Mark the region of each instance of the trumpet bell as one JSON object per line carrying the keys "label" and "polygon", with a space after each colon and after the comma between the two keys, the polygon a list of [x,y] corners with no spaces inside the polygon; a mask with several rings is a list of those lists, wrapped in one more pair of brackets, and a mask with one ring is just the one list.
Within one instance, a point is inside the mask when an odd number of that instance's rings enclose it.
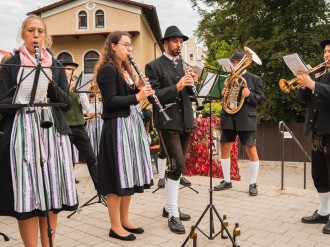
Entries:
{"label": "trumpet bell", "polygon": [[259,65],[262,65],[262,62],[258,55],[252,50],[248,47],[245,46],[244,49],[245,53],[250,54],[252,60]]}
{"label": "trumpet bell", "polygon": [[288,94],[290,91],[290,86],[287,81],[288,80],[282,79],[280,79],[279,84],[279,86],[283,93],[284,93]]}

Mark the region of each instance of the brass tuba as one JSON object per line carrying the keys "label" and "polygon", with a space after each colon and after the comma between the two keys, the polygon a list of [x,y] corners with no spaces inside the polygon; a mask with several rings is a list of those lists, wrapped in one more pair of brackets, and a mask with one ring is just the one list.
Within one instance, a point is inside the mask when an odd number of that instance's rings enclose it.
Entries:
{"label": "brass tuba", "polygon": [[244,47],[245,55],[227,78],[224,85],[224,92],[222,102],[222,106],[225,111],[229,114],[234,114],[238,112],[241,108],[244,102],[245,97],[241,96],[239,103],[238,98],[241,88],[246,88],[247,84],[246,80],[241,76],[244,70],[254,62],[261,66],[262,63],[259,57],[248,47]]}
{"label": "brass tuba", "polygon": [[[297,83],[297,77],[294,78],[288,81],[284,79],[280,79],[279,82],[279,86],[282,91],[283,92],[287,94],[291,91],[289,90],[294,90],[301,87],[301,83],[300,85],[298,81]],[[326,61],[318,65],[311,69],[310,69],[308,74],[313,73],[322,68],[325,67],[324,69],[325,70],[315,74],[315,78],[317,78],[323,75],[328,70],[327,65],[327,61],[328,63],[327,59]]]}

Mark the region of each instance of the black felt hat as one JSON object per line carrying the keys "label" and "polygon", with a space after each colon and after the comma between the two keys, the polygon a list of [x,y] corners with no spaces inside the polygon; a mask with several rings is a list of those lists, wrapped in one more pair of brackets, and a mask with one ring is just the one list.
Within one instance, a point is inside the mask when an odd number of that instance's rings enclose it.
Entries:
{"label": "black felt hat", "polygon": [[179,28],[175,26],[171,26],[167,28],[165,32],[164,37],[160,39],[160,41],[163,45],[164,43],[164,41],[172,37],[177,37],[181,36],[183,37],[183,41],[187,41],[189,38],[187,36],[183,35],[183,33],[178,29]]}
{"label": "black felt hat", "polygon": [[233,60],[237,60],[239,61],[245,56],[245,52],[243,50],[237,49],[234,53],[230,59],[231,62],[235,61]]}
{"label": "black felt hat", "polygon": [[324,41],[320,42],[320,46],[324,49],[326,45],[330,44],[330,40],[329,39],[325,39],[327,40],[322,40]]}
{"label": "black felt hat", "polygon": [[77,68],[77,67],[80,65],[74,62],[73,61],[71,58],[65,58],[61,63],[64,65],[62,66],[71,65]]}

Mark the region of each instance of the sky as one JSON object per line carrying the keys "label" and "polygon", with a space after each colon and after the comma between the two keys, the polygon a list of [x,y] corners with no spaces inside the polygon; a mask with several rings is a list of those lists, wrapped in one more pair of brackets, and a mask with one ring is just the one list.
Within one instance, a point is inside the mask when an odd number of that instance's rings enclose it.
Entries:
{"label": "sky", "polygon": [[[57,0],[0,0],[0,49],[2,50],[11,51],[18,46],[17,36],[22,22],[26,17],[26,13],[59,1]],[[191,37],[193,36],[193,32],[197,27],[200,18],[197,11],[193,10],[190,3],[190,0],[135,0],[135,1],[147,4],[154,5],[156,9],[163,36],[167,26],[176,25],[181,30],[184,35]]]}

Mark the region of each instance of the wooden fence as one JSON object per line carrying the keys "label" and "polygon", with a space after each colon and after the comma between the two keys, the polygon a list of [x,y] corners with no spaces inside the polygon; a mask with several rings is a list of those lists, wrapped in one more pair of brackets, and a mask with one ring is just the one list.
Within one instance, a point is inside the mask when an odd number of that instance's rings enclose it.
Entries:
{"label": "wooden fence", "polygon": [[[282,161],[282,138],[279,133],[279,129],[278,125],[258,124],[257,129],[257,149],[260,160],[275,161]],[[286,161],[303,162],[305,158],[303,153],[293,139],[289,139],[285,138],[284,141],[284,160]],[[311,134],[305,136],[303,131],[304,127],[304,123],[298,123],[294,124],[287,124],[287,125],[309,155],[311,154]],[[240,143],[239,146],[239,159],[248,159],[245,149]],[[307,157],[305,161],[308,161]]]}

